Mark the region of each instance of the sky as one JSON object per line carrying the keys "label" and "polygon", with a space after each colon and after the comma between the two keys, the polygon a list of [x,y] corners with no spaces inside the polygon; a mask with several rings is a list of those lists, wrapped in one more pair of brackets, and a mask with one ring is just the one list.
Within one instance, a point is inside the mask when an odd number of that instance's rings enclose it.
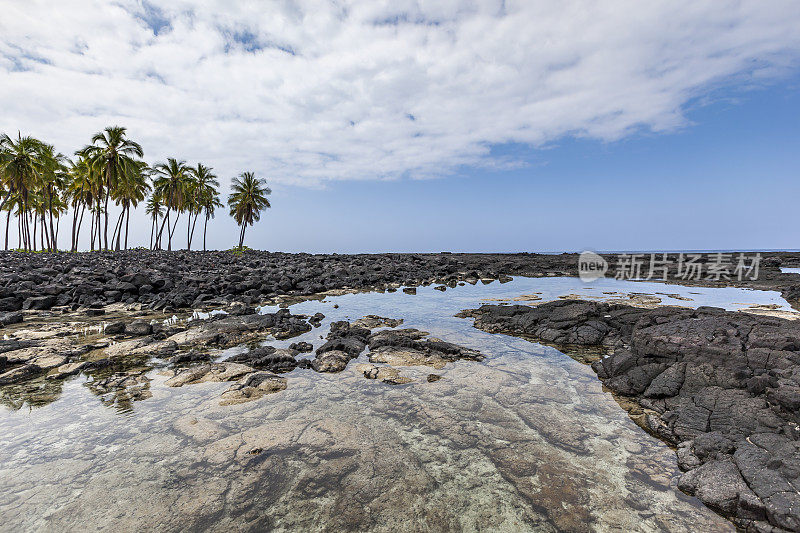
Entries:
{"label": "sky", "polygon": [[[800,4],[795,1],[468,1],[448,0],[227,2],[211,0],[174,0],[169,2],[66,0],[0,0],[0,132],[38,136],[69,156],[106,125],[122,125],[144,148],[148,163],[172,157],[213,167],[227,196],[230,179],[246,169],[268,180],[273,206],[247,234],[246,244],[259,249],[307,252],[669,250],[800,248],[796,213],[800,176]],[[222,209],[209,225],[209,247],[229,248],[239,235],[234,223]],[[147,245],[150,223],[141,212],[133,215],[132,241]],[[68,248],[69,230],[62,227],[60,243]],[[185,232],[179,227],[177,245],[185,246]]]}

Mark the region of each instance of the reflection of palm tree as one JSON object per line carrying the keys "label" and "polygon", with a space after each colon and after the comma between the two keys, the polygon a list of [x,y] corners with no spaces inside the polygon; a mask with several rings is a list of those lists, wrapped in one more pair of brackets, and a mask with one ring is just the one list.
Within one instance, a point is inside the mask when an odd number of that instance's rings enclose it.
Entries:
{"label": "reflection of palm tree", "polygon": [[241,227],[238,248],[242,250],[246,227],[258,221],[262,210],[271,207],[267,197],[272,192],[266,185],[266,181],[257,177],[251,172],[244,172],[238,177],[233,179],[232,192],[228,199],[228,204],[230,208],[230,214]]}

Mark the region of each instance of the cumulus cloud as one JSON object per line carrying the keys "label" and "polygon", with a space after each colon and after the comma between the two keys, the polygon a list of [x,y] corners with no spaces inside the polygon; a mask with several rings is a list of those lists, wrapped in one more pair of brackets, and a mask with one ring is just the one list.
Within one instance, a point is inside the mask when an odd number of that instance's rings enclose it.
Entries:
{"label": "cumulus cloud", "polygon": [[491,146],[510,142],[541,146],[568,135],[612,141],[639,131],[666,132],[684,126],[686,103],[728,84],[761,83],[794,68],[800,56],[800,5],[795,1],[651,1],[617,0],[561,2],[474,0],[317,0],[233,2],[222,0],[173,0],[161,3],[131,0],[2,0],[0,24],[0,131],[30,133],[49,141],[68,154],[81,146],[92,133],[110,124],[125,125],[144,146],[150,162],[172,156],[213,165],[224,176],[250,168],[276,182],[314,185],[328,180],[439,176],[465,165],[507,165],[515,162],[494,159]]}

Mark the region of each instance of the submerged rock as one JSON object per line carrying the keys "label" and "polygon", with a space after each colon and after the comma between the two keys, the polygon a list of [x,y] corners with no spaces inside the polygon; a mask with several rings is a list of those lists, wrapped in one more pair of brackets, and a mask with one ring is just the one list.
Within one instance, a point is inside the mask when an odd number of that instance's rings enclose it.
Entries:
{"label": "submerged rock", "polygon": [[177,370],[174,376],[167,380],[165,384],[172,387],[180,387],[184,385],[207,382],[216,382],[233,381],[238,379],[246,374],[253,372],[253,368],[242,364],[225,362],[219,363],[203,364],[196,366]]}
{"label": "submerged rock", "polygon": [[475,326],[488,331],[522,335],[565,346],[567,354],[571,345],[605,345],[615,351],[591,364],[603,384],[618,393],[635,398],[646,412],[638,421],[651,432],[678,446],[679,466],[688,471],[681,477],[679,487],[749,530],[800,530],[800,365],[800,328],[792,321],[704,307],[695,310],[671,307],[650,309],[568,299],[535,306],[485,306],[460,315],[475,317]]}
{"label": "submerged rock", "polygon": [[375,329],[381,327],[395,328],[403,323],[403,319],[394,319],[383,317],[376,315],[367,315],[351,323],[351,326],[370,329]]}
{"label": "submerged rock", "polygon": [[221,395],[220,405],[230,405],[248,402],[261,398],[265,395],[285,390],[287,386],[287,379],[283,377],[267,372],[255,372],[246,375],[234,384]]}
{"label": "submerged rock", "polygon": [[319,352],[311,364],[313,369],[318,372],[340,372],[345,369],[351,357],[348,353],[338,350],[332,350],[320,353]]}
{"label": "submerged rock", "polygon": [[385,383],[397,385],[411,383],[413,380],[400,374],[400,371],[389,366],[379,366],[368,364],[361,364],[357,366],[357,371],[361,372],[368,379],[373,379],[381,381]]}

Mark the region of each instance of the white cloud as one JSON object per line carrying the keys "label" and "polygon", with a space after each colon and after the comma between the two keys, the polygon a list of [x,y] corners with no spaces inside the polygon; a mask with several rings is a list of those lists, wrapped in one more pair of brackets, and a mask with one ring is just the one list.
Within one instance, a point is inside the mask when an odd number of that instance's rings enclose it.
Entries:
{"label": "white cloud", "polygon": [[21,130],[52,142],[69,154],[105,125],[124,124],[143,145],[150,162],[172,156],[213,165],[223,177],[251,168],[275,182],[313,184],[326,180],[437,176],[463,165],[497,165],[509,162],[490,159],[489,146],[513,141],[538,146],[570,134],[613,141],[639,130],[668,131],[685,125],[684,105],[719,85],[767,80],[795,66],[800,58],[800,5],[795,1],[579,1],[575,2],[402,0],[245,2],[173,0],[161,6],[130,0],[0,1],[0,132]]}

